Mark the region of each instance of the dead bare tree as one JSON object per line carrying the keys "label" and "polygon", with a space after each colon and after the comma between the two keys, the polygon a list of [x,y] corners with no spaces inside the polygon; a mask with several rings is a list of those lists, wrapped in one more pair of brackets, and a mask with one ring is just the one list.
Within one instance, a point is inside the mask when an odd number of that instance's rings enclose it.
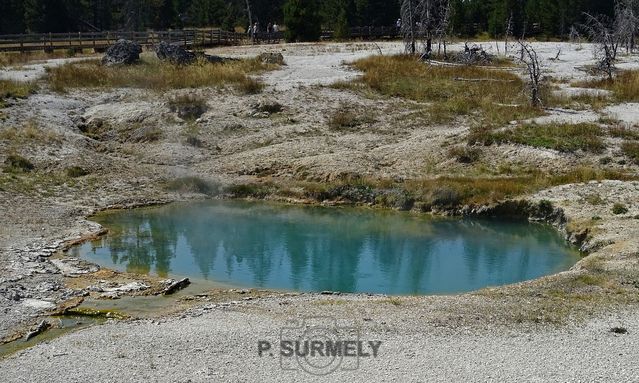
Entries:
{"label": "dead bare tree", "polygon": [[252,26],[253,24],[252,13],[250,4],[249,0],[246,0],[246,5],[248,16],[249,22],[249,26]]}
{"label": "dead bare tree", "polygon": [[581,42],[581,38],[579,33],[576,27],[574,26],[575,25],[571,26],[569,37],[569,41],[574,44],[579,43]]}
{"label": "dead bare tree", "polygon": [[413,54],[417,53],[417,41],[421,38],[424,51],[427,56],[432,52],[433,39],[445,40],[445,35],[447,35],[451,11],[450,0],[402,0],[401,6],[402,24],[402,34],[404,38],[406,52]]}
{"label": "dead bare tree", "polygon": [[508,53],[508,43],[509,35],[510,37],[513,33],[513,14],[511,10],[510,16],[507,21],[505,32],[505,33],[504,54],[507,55]]}
{"label": "dead bare tree", "polygon": [[614,22],[608,18],[604,16],[595,17],[585,12],[586,22],[584,28],[590,39],[595,44],[594,53],[597,63],[596,70],[606,74],[611,81],[616,70],[615,64],[619,43],[619,39],[614,27]]}
{"label": "dead bare tree", "polygon": [[639,4],[639,0],[616,0],[615,4],[615,8],[614,31],[620,44],[626,48],[626,52],[629,53],[633,51],[635,47],[635,38],[639,29],[639,18],[637,15]]}
{"label": "dead bare tree", "polygon": [[519,43],[522,61],[525,64],[527,72],[529,78],[528,87],[530,91],[530,95],[531,105],[534,107],[541,107],[542,103],[540,89],[541,89],[542,73],[537,53],[531,45],[520,40]]}
{"label": "dead bare tree", "polygon": [[416,54],[417,25],[417,20],[415,11],[418,0],[403,0],[401,4],[401,17],[402,19],[401,32],[404,39],[405,47],[405,52],[409,54]]}

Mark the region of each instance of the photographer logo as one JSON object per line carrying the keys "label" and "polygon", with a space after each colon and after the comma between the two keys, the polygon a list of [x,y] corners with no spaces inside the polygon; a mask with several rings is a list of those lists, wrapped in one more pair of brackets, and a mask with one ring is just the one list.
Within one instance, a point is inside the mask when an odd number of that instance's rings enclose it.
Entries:
{"label": "photographer logo", "polygon": [[[349,326],[340,326],[335,318],[325,317],[310,317],[281,329],[279,344],[279,354],[280,364],[283,370],[302,370],[310,374],[322,376],[338,371],[358,370],[361,358],[377,358],[382,341],[361,340],[358,328]],[[262,340],[258,342],[258,353],[259,357],[275,355],[274,345],[270,341]]]}

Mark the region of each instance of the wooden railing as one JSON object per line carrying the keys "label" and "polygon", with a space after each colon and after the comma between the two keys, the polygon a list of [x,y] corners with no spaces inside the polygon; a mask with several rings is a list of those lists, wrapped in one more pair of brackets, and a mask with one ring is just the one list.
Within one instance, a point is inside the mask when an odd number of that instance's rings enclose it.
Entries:
{"label": "wooden railing", "polygon": [[[375,27],[369,26],[371,27],[353,27],[349,29],[349,33],[348,38],[361,39],[367,40],[384,39],[393,39],[401,37],[400,29],[394,26],[385,26]],[[322,39],[332,39],[334,35],[333,31],[326,30],[322,32]]]}
{"label": "wooden railing", "polygon": [[[282,32],[271,33],[261,32],[254,36],[241,33],[230,32],[215,28],[217,29],[201,29],[162,31],[128,32],[89,32],[30,34],[0,35],[0,52],[50,51],[64,49],[78,51],[85,49],[103,50],[114,44],[118,39],[125,39],[137,42],[146,47],[152,46],[162,41],[181,45],[187,48],[205,47],[231,45],[239,45],[246,42],[261,43],[278,43],[284,40],[284,36]],[[367,40],[400,38],[400,30],[392,25],[391,27],[358,27],[350,28],[348,38],[362,39]],[[322,34],[322,40],[328,40],[334,37],[333,31],[325,30]]]}
{"label": "wooden railing", "polygon": [[217,29],[195,30],[156,31],[138,32],[89,32],[34,34],[0,35],[0,51],[8,52],[51,51],[59,49],[66,49],[78,51],[84,49],[104,50],[120,39],[125,39],[137,42],[144,46],[152,46],[162,41],[181,45],[188,48],[229,45],[239,45],[246,39],[247,35]]}

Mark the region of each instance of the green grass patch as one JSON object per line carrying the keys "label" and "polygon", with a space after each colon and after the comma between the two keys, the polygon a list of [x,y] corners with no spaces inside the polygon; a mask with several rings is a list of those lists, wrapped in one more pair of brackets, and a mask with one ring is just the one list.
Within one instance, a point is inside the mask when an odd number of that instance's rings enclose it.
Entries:
{"label": "green grass patch", "polygon": [[521,125],[515,128],[497,131],[484,127],[478,127],[472,129],[468,139],[470,144],[482,144],[486,145],[507,143],[518,144],[539,148],[543,148],[557,150],[563,152],[573,152],[580,150],[595,153],[600,153],[606,148],[602,137],[604,134],[602,128],[595,124],[580,123],[582,124],[549,124],[545,125],[529,124]]}
{"label": "green grass patch", "polygon": [[65,171],[66,175],[71,178],[78,178],[90,174],[90,172],[83,168],[78,166],[72,166],[65,169]]}
{"label": "green grass patch", "polygon": [[165,188],[170,191],[181,193],[196,193],[210,196],[217,195],[219,191],[218,185],[200,178],[198,177],[189,176],[185,177],[181,177],[170,181],[166,184]]}
{"label": "green grass patch", "polygon": [[237,185],[230,189],[236,197],[248,197],[261,198],[272,196],[314,200],[320,202],[327,201],[339,201],[403,209],[418,208],[427,211],[437,208],[458,208],[465,205],[485,205],[510,199],[537,192],[554,186],[606,180],[636,180],[637,176],[611,170],[584,167],[552,176],[540,171],[521,176],[480,178],[470,177],[446,177],[400,181],[389,179],[376,179],[365,177],[352,177],[328,183],[323,182],[295,181],[291,183],[278,184],[266,183],[259,184]]}
{"label": "green grass patch", "polygon": [[7,173],[26,173],[31,171],[36,167],[29,160],[19,155],[15,154],[9,154],[5,160],[4,165],[3,171]]}
{"label": "green grass patch", "polygon": [[628,213],[629,210],[628,209],[624,204],[619,203],[615,203],[613,206],[612,211],[613,214],[618,215],[624,214]]}
{"label": "green grass patch", "polygon": [[449,149],[448,155],[456,159],[456,161],[461,163],[468,164],[475,163],[480,159],[482,154],[482,150],[478,148],[466,146],[456,146]]}

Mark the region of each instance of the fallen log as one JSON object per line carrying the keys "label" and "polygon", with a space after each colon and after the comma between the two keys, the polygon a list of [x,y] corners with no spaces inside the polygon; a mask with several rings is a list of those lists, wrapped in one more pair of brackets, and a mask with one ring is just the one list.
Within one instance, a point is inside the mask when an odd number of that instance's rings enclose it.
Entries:
{"label": "fallen log", "polygon": [[27,333],[24,338],[25,341],[29,341],[29,340],[45,331],[51,327],[52,326],[48,322],[43,320],[36,328],[36,329]]}
{"label": "fallen log", "polygon": [[173,294],[178,291],[187,287],[191,283],[189,279],[190,278],[183,278],[183,279],[169,283],[168,285],[162,292],[163,295],[169,295]]}
{"label": "fallen log", "polygon": [[514,80],[499,79],[485,78],[475,78],[477,79],[471,78],[463,78],[458,77],[454,78],[454,81],[473,82],[494,82],[511,83],[516,81]]}

